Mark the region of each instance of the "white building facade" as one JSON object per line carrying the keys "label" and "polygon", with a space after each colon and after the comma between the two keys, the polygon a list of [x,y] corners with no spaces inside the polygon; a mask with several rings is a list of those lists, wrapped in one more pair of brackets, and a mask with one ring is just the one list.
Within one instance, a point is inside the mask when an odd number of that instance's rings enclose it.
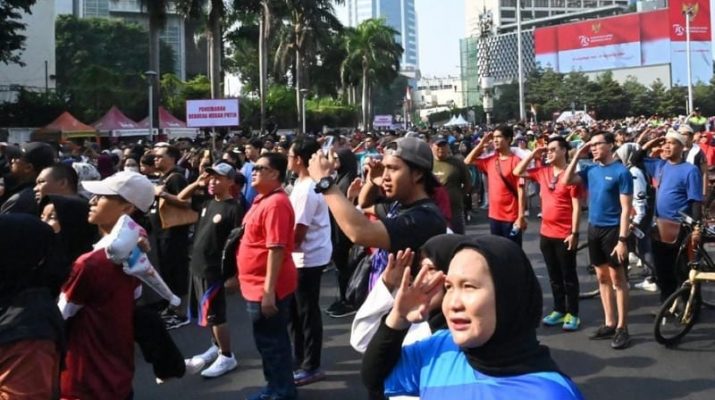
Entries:
{"label": "white building facade", "polygon": [[464,107],[462,84],[462,79],[458,76],[449,76],[445,77],[423,77],[418,81],[413,100],[417,108],[424,109],[439,107],[460,108]]}

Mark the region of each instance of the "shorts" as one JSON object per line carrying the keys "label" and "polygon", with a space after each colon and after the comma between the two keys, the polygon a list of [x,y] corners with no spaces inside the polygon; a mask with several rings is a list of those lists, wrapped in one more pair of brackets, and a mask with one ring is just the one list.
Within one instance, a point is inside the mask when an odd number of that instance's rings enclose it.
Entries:
{"label": "shorts", "polygon": [[612,267],[622,267],[622,265],[615,256],[611,256],[611,254],[618,243],[619,233],[619,227],[599,227],[589,224],[588,231],[588,246],[590,261],[593,266],[600,266],[607,264]]}
{"label": "shorts", "polygon": [[220,325],[226,323],[226,300],[223,280],[209,280],[196,276],[192,276],[190,281],[189,300],[189,315],[192,320],[196,320],[199,326],[203,327]]}

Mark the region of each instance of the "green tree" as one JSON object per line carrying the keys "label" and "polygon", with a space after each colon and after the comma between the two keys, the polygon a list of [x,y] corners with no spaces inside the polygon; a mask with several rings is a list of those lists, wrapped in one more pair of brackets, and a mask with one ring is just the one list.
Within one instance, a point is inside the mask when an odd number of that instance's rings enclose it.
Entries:
{"label": "green tree", "polygon": [[354,77],[356,65],[360,65],[360,76],[362,83],[362,123],[364,129],[371,129],[371,95],[373,87],[377,84],[383,84],[391,82],[397,75],[399,71],[399,65],[403,50],[401,46],[394,41],[398,32],[385,24],[384,20],[376,19],[369,19],[364,21],[354,30],[349,30],[345,40],[347,56],[341,67],[341,73],[344,83],[351,73]]}
{"label": "green tree", "polygon": [[629,102],[628,113],[633,116],[640,115],[651,115],[655,107],[654,99],[650,94],[648,88],[637,81],[636,78],[631,76],[626,79],[622,86],[625,95]]}
{"label": "green tree", "polygon": [[20,21],[23,12],[29,14],[31,11],[31,7],[35,4],[37,0],[3,0],[0,4],[0,62],[7,64],[13,63],[21,65],[24,65],[20,57],[23,50],[26,38],[21,32],[25,30],[26,25]]}
{"label": "green tree", "polygon": [[620,118],[625,116],[629,112],[628,107],[628,103],[623,90],[619,83],[613,79],[612,71],[608,71],[599,75],[596,79],[592,102],[589,106],[596,111],[599,118]]}
{"label": "green tree", "polygon": [[161,82],[162,103],[172,114],[181,119],[185,119],[185,108],[186,100],[208,98],[211,94],[211,83],[208,77],[204,75],[198,75],[186,82],[181,81],[176,75],[168,73],[162,76]]}

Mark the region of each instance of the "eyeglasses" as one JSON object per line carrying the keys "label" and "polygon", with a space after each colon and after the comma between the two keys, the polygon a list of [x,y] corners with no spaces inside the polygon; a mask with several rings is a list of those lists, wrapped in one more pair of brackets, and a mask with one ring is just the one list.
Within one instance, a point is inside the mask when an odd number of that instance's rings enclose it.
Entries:
{"label": "eyeglasses", "polygon": [[609,143],[605,141],[601,141],[597,142],[591,143],[592,148],[593,146],[597,146],[607,144]]}
{"label": "eyeglasses", "polygon": [[556,152],[558,149],[558,147],[547,147],[546,151],[549,152]]}
{"label": "eyeglasses", "polygon": [[253,167],[252,172],[260,173],[260,172],[273,169],[272,167],[256,164]]}

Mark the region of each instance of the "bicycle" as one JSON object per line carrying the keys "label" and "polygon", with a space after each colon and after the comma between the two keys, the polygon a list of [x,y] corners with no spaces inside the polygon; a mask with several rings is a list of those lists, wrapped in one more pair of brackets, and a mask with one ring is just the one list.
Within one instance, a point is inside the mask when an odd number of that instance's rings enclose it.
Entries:
{"label": "bicycle", "polygon": [[[690,331],[697,321],[703,304],[715,304],[715,263],[705,248],[705,244],[715,242],[715,230],[711,227],[701,229],[701,239],[693,250],[694,256],[687,264],[689,268],[688,278],[661,306],[656,317],[654,325],[654,333],[656,341],[666,346],[672,346],[676,344]],[[685,231],[685,239],[680,247],[681,255],[687,255],[689,239],[696,226],[701,226],[700,222],[681,212],[681,226]]]}

